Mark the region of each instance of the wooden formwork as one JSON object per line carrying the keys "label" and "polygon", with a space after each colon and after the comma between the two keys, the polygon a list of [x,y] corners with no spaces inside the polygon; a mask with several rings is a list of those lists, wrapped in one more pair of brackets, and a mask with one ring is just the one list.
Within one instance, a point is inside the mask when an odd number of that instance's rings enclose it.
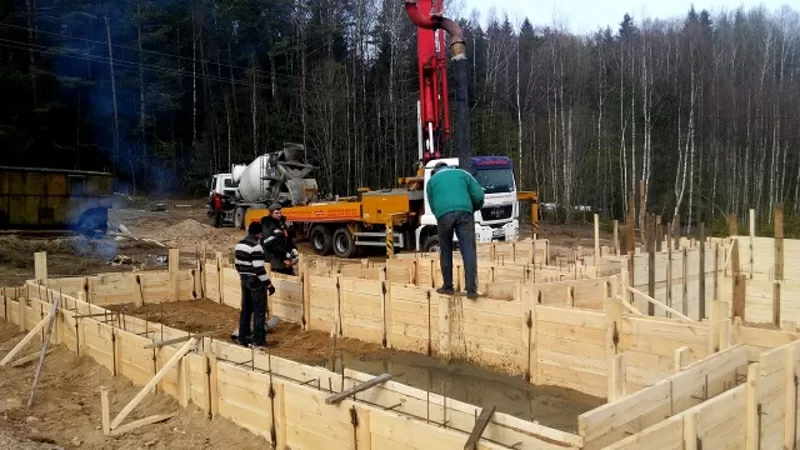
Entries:
{"label": "wooden formwork", "polygon": [[[642,316],[625,308],[626,271],[612,277],[543,284],[494,282],[497,297],[475,300],[437,295],[432,288],[409,283],[408,265],[389,261],[377,270],[377,279],[347,277],[341,274],[316,274],[304,269],[299,277],[273,275],[278,291],[271,299],[273,314],[306,327],[378,343],[388,347],[469,360],[483,366],[522,375],[532,383],[557,385],[608,398],[609,403],[579,416],[575,435],[531,424],[528,445],[514,448],[550,448],[541,442],[559,442],[553,448],[696,448],[700,441],[705,448],[744,448],[744,441],[770,443],[747,448],[774,448],[771,443],[794,442],[797,366],[794,345],[800,337],[795,331],[769,330],[745,326],[740,320],[730,320],[730,303],[711,300],[709,319],[701,321]],[[204,297],[238,308],[240,283],[234,270],[216,262],[201,262],[196,270]],[[248,349],[204,339],[204,349],[217,357],[217,365],[230,361],[246,374],[239,377],[266,386],[269,359],[250,358]],[[316,406],[320,408],[326,382],[331,392],[340,391],[370,376],[347,372],[343,385],[340,375],[286,361],[300,369],[298,392],[315,393],[312,379],[318,382]],[[385,399],[384,409],[397,404],[401,394],[412,415],[421,408],[422,397],[438,399],[424,406],[451,407],[450,401],[410,387],[388,383],[362,396]],[[9,318],[21,317],[29,330],[46,309],[46,302],[25,311],[12,298],[41,298],[42,288],[31,283],[4,299]],[[265,416],[247,422],[252,413],[236,415],[234,405],[216,407],[248,428],[269,422],[271,412],[259,410]],[[392,408],[396,418],[369,412],[370,426],[380,422],[370,440],[374,443],[402,413]],[[449,437],[431,435],[441,446],[420,438],[412,448],[448,448],[456,446],[452,428]],[[418,423],[406,418],[408,430],[425,437],[428,417]],[[476,407],[462,409],[464,424],[475,423]],[[108,354],[88,344],[83,350],[108,361]],[[297,427],[310,437],[293,448],[311,448],[314,433]],[[56,295],[60,280],[48,280],[47,296]],[[192,389],[192,402],[210,395]],[[499,436],[491,445],[513,445]],[[322,409],[315,410],[318,416],[332,421]],[[170,330],[163,339],[185,333]],[[165,354],[156,358],[163,362],[171,355]],[[251,362],[249,373],[243,361]]]}
{"label": "wooden formwork", "polygon": [[[128,378],[136,385],[145,386],[158,374],[162,376],[154,386],[157,391],[177,398],[181,407],[193,402],[211,417],[222,416],[263,437],[276,448],[311,449],[392,449],[462,449],[474,427],[480,408],[390,381],[332,404],[329,397],[370,379],[370,375],[349,370],[339,373],[304,365],[239,346],[206,338],[197,338],[197,347],[178,359],[177,364],[167,364],[186,343],[152,345],[156,342],[188,338],[187,332],[163,326],[156,331],[147,321],[114,313],[51,288],[42,288],[31,281],[14,295],[2,296],[4,320],[21,325],[24,330],[33,329],[40,320],[39,311],[49,309],[51,302],[58,300],[60,305],[52,343],[63,345],[81,355],[89,356],[114,374]],[[482,434],[476,448],[487,450],[581,448],[581,437],[495,412]],[[110,434],[126,425],[108,426]]]}

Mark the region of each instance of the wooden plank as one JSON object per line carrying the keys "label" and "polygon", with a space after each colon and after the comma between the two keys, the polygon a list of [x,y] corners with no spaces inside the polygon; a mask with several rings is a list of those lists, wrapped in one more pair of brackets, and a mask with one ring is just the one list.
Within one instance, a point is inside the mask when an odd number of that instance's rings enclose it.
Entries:
{"label": "wooden plank", "polygon": [[122,410],[111,423],[111,429],[117,428],[120,424],[156,385],[167,373],[170,370],[176,365],[179,360],[195,346],[197,342],[195,338],[188,340],[156,374],[148,383]]}
{"label": "wooden plank", "polygon": [[699,225],[699,264],[700,262],[699,269],[699,313],[698,320],[702,320],[707,317],[706,314],[706,289],[705,285],[706,277],[706,269],[705,265],[706,261],[706,246],[705,223],[701,222]]}
{"label": "wooden plank", "polygon": [[760,448],[760,428],[758,384],[760,365],[759,363],[753,363],[748,367],[747,390],[746,422],[745,437],[745,449],[750,450],[756,450]]}
{"label": "wooden plank", "polygon": [[194,334],[190,334],[184,337],[180,337],[158,342],[154,342],[143,347],[145,349],[163,348],[162,347],[179,343],[185,342],[193,338],[197,338],[202,339],[203,337],[210,336],[214,334],[214,332],[208,331]]}
{"label": "wooden plank", "polygon": [[113,436],[117,436],[144,426],[153,424],[165,421],[178,415],[178,412],[167,414],[162,414],[150,416],[139,420],[134,421],[119,427],[111,430],[110,435]]}
{"label": "wooden plank", "polygon": [[467,441],[464,446],[464,450],[478,450],[479,441],[482,435],[493,415],[496,408],[493,404],[491,407],[483,408],[480,415],[476,421]]}
{"label": "wooden plank", "polygon": [[372,387],[391,379],[392,375],[388,373],[384,373],[358,385],[336,394],[330,396],[325,399],[325,402],[330,405],[339,403],[346,398],[350,396],[366,390]]}
{"label": "wooden plank", "polygon": [[[52,313],[48,313],[42,320],[38,322],[24,338],[0,361],[0,366],[5,366],[10,361],[32,340],[49,321]],[[24,314],[20,316],[20,323],[24,325]],[[24,300],[19,300],[20,305],[24,305]]]}

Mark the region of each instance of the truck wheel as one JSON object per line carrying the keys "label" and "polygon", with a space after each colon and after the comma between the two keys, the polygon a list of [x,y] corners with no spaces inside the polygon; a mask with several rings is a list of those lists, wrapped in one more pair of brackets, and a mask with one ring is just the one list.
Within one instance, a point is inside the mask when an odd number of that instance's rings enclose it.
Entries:
{"label": "truck wheel", "polygon": [[334,232],[333,239],[333,250],[336,255],[341,258],[352,258],[357,252],[357,248],[354,237],[347,227],[341,227]]}
{"label": "truck wheel", "polygon": [[242,230],[245,228],[245,215],[247,208],[239,206],[235,208],[234,215],[234,228]]}
{"label": "truck wheel", "polygon": [[333,249],[332,236],[329,230],[324,225],[318,225],[311,229],[309,237],[312,247],[317,254],[322,256],[329,255]]}
{"label": "truck wheel", "polygon": [[423,246],[423,252],[438,252],[440,247],[439,243],[439,239],[438,235],[432,235],[427,238]]}

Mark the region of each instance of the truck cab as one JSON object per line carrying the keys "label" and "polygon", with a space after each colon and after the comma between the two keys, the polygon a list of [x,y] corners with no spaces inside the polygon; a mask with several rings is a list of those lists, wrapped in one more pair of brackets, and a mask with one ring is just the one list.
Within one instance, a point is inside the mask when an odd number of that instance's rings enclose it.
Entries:
{"label": "truck cab", "polygon": [[[490,242],[494,240],[509,241],[517,241],[519,234],[519,205],[517,199],[517,190],[513,170],[513,164],[510,158],[502,156],[472,156],[472,174],[485,191],[484,207],[474,213],[476,242]],[[435,251],[438,247],[438,235],[436,229],[436,219],[430,209],[427,199],[427,185],[435,166],[441,162],[458,168],[459,162],[458,158],[444,158],[429,161],[424,167],[424,213],[416,230],[416,240],[420,251]],[[455,235],[453,240],[457,242]]]}

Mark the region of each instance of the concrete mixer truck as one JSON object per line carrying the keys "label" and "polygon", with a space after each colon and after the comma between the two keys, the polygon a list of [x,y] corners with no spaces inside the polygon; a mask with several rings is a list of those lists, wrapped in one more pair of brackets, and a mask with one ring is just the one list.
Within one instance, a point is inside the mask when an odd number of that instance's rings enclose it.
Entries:
{"label": "concrete mixer truck", "polygon": [[233,165],[230,173],[221,173],[213,175],[210,188],[208,214],[214,226],[219,227],[225,224],[232,224],[239,229],[244,229],[246,212],[251,208],[264,209],[276,201],[283,206],[304,205],[314,200],[317,193],[317,181],[310,175],[314,167],[301,161],[305,149],[302,144],[286,143],[281,151],[263,154],[247,165]]}

